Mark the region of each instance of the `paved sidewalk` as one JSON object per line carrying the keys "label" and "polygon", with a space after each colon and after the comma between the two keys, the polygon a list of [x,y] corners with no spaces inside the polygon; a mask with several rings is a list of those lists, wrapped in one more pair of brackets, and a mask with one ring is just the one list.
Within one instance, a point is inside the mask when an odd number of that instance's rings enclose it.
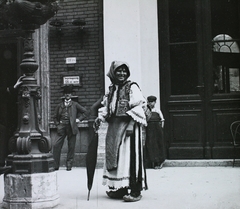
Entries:
{"label": "paved sidewalk", "polygon": [[[93,187],[91,193],[90,200],[87,202],[87,185],[86,168],[75,168],[71,171],[66,171],[65,168],[61,168],[57,172],[59,188],[60,202],[56,209],[121,209],[175,209],[240,209],[240,167],[223,166],[193,167],[171,167],[170,163],[168,167],[163,167],[161,170],[147,169],[148,184],[149,188],[148,190],[142,192],[143,197],[141,201],[132,203],[126,203],[121,200],[113,200],[108,198],[105,192],[107,188],[102,185],[102,169],[96,169]],[[2,200],[4,195],[3,182],[3,176],[0,176],[0,200]]]}

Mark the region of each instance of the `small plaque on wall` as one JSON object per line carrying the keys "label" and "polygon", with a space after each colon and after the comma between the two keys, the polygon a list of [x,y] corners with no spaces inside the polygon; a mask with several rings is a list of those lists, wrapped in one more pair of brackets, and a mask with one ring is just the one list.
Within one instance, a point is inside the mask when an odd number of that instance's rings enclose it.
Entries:
{"label": "small plaque on wall", "polygon": [[66,64],[76,64],[76,57],[69,57],[67,58],[66,59]]}
{"label": "small plaque on wall", "polygon": [[64,86],[67,85],[81,86],[80,77],[81,76],[63,76],[63,84]]}

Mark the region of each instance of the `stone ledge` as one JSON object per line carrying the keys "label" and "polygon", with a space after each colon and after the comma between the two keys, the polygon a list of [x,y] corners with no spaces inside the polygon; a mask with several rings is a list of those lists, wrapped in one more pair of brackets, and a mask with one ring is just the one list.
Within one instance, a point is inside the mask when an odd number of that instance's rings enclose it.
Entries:
{"label": "stone ledge", "polygon": [[[218,159],[214,160],[210,159],[212,160],[166,160],[164,164],[165,167],[201,167],[218,166],[232,166],[233,162],[233,160],[231,159]],[[238,158],[235,163],[236,168],[238,165],[239,167],[240,161]]]}
{"label": "stone ledge", "polygon": [[[226,159],[222,160],[166,160],[164,164],[164,167],[228,167],[226,166],[232,167],[233,163],[233,161],[229,159]],[[98,154],[97,166],[95,167],[99,168],[102,168],[104,164],[104,154],[100,154],[99,156]],[[236,161],[234,167],[240,167],[240,159],[236,159]]]}
{"label": "stone ledge", "polygon": [[[77,124],[78,128],[88,128],[89,126],[89,121],[88,120],[84,120],[78,123]],[[52,129],[56,129],[57,127],[53,121],[50,121],[49,124],[49,128]]]}

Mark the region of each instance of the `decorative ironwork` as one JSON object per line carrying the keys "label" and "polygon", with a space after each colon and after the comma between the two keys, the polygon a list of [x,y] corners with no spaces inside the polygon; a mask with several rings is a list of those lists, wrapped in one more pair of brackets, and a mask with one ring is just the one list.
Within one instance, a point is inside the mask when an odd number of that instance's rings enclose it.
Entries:
{"label": "decorative ironwork", "polygon": [[49,151],[49,147],[51,147],[50,143],[49,145],[50,140],[51,139],[47,137],[43,137],[39,140],[38,144],[39,150],[44,153],[50,152]]}
{"label": "decorative ironwork", "polygon": [[41,92],[41,88],[39,87],[37,87],[36,92],[36,96],[35,96],[37,100],[41,99],[41,95],[42,97]]}
{"label": "decorative ironwork", "polygon": [[31,151],[31,143],[30,136],[25,136],[27,137],[18,137],[17,140],[17,149],[19,154],[29,154]]}
{"label": "decorative ironwork", "polygon": [[28,108],[30,105],[30,92],[27,86],[22,86],[21,90],[19,91],[23,93],[21,94],[26,108]]}
{"label": "decorative ironwork", "polygon": [[24,29],[36,29],[41,25],[45,24],[49,19],[55,15],[59,7],[58,2],[59,1],[44,1],[38,0],[38,1],[16,0],[1,0],[0,5],[0,14],[2,21],[11,25],[15,27],[19,27],[20,26]]}
{"label": "decorative ironwork", "polygon": [[24,124],[28,124],[29,122],[29,114],[27,112],[23,117],[23,122]]}

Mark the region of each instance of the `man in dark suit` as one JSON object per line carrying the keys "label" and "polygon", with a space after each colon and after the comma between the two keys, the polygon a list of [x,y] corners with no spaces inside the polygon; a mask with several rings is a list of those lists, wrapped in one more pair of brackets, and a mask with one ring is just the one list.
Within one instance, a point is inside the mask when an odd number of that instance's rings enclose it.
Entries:
{"label": "man in dark suit", "polygon": [[65,137],[67,137],[68,143],[68,149],[66,167],[67,165],[67,171],[71,171],[74,157],[76,138],[76,136],[78,132],[78,128],[77,123],[81,121],[85,118],[87,117],[87,110],[78,103],[74,101],[71,100],[73,88],[72,86],[64,86],[64,99],[56,108],[54,119],[55,123],[57,127],[57,131],[58,137],[55,142],[53,148],[53,157],[55,161],[55,170],[59,169],[61,151],[64,141]]}

